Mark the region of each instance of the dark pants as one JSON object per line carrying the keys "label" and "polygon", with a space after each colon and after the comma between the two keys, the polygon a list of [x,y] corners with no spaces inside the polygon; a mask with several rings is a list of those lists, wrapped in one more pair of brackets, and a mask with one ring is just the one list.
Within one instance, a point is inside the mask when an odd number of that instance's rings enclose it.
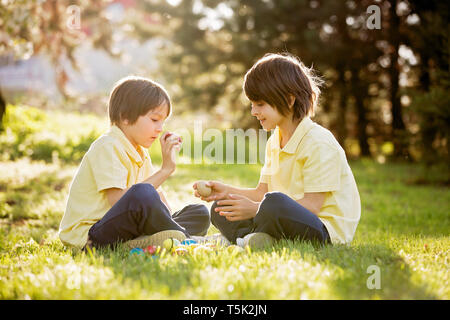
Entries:
{"label": "dark pants", "polygon": [[215,201],[211,208],[211,220],[214,226],[231,242],[235,243],[237,238],[242,238],[249,233],[260,232],[266,233],[277,239],[285,238],[293,240],[297,239],[302,240],[308,240],[312,242],[327,243],[331,242],[328,232],[325,226],[315,214],[305,208],[288,196],[279,192],[268,192],[265,196],[259,207],[258,211],[255,218],[239,221],[228,221],[224,216],[220,216],[215,210],[217,203]]}
{"label": "dark pants", "polygon": [[172,215],[167,207],[162,201],[158,193],[152,185],[145,183],[140,183],[132,186],[103,217],[89,229],[89,238],[95,247],[111,246],[119,242],[124,242],[138,237],[144,235],[149,235],[166,230],[178,230],[184,233],[188,237],[191,235],[206,235],[208,229],[210,225],[210,219],[207,207],[203,205],[189,205]]}

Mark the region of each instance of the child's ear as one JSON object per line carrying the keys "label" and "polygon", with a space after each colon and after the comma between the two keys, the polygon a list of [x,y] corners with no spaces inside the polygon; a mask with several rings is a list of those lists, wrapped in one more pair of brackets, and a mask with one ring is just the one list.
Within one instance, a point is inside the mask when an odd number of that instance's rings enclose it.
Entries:
{"label": "child's ear", "polygon": [[289,108],[292,109],[295,102],[295,96],[291,94],[289,94]]}

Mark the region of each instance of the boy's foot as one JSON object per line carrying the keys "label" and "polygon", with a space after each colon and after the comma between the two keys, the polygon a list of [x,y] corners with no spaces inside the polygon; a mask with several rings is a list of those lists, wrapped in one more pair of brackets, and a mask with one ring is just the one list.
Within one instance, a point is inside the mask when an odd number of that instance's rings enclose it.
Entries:
{"label": "boy's foot", "polygon": [[171,238],[179,240],[180,242],[186,239],[186,237],[184,233],[180,231],[176,230],[166,230],[150,235],[144,235],[134,239],[125,242],[125,247],[126,245],[129,249],[136,248],[144,248],[150,245],[157,246],[163,246],[164,240]]}
{"label": "boy's foot", "polygon": [[206,238],[206,241],[214,243],[221,246],[228,246],[231,244],[229,240],[224,236],[220,233],[218,233],[204,237]]}
{"label": "boy's foot", "polygon": [[238,238],[236,241],[237,245],[243,247],[244,249],[247,245],[248,246],[253,249],[261,249],[265,247],[271,246],[275,241],[273,237],[266,233],[260,232],[255,232],[257,233],[252,233],[248,234],[243,238]]}
{"label": "boy's foot", "polygon": [[93,247],[94,247],[93,244],[92,240],[91,240],[88,235],[88,240],[85,245],[82,249],[82,251],[92,251]]}

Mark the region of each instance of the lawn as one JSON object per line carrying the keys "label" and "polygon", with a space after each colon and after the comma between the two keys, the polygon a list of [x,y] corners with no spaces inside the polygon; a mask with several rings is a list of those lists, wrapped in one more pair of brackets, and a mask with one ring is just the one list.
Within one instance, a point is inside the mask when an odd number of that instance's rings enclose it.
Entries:
{"label": "lawn", "polygon": [[[349,245],[331,245],[315,247],[308,243],[281,241],[271,249],[235,254],[220,250],[213,254],[178,256],[165,255],[158,260],[131,254],[125,249],[96,251],[90,254],[64,247],[58,239],[57,232],[64,208],[70,182],[77,168],[77,161],[68,160],[80,157],[79,144],[88,145],[78,129],[77,139],[52,138],[54,143],[40,143],[40,150],[45,150],[42,160],[33,152],[26,153],[17,143],[31,147],[37,132],[64,129],[43,125],[26,133],[18,134],[19,126],[0,138],[0,150],[3,154],[0,163],[0,299],[450,299],[449,272],[450,224],[449,213],[450,193],[447,185],[414,183],[423,173],[419,164],[381,163],[366,159],[350,162],[358,185],[362,204],[362,216],[353,242]],[[257,184],[260,165],[178,165],[176,172],[163,186],[173,209],[178,210],[188,203],[202,203],[192,193],[191,184],[198,179],[219,179],[227,183],[250,187]],[[77,121],[85,120],[86,137],[92,137],[96,123],[105,123],[92,118],[67,114],[57,116],[58,123],[68,121],[71,126],[78,128]],[[374,268],[379,271],[379,289],[370,286]],[[52,120],[56,115],[36,117],[28,121],[37,124]],[[210,227],[209,234],[216,233],[216,228]]]}

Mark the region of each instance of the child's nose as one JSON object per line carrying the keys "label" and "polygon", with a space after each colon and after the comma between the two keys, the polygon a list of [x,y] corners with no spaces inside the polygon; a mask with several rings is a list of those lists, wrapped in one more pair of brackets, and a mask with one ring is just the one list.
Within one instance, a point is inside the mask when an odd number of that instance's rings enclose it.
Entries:
{"label": "child's nose", "polygon": [[158,133],[162,132],[163,126],[161,125],[157,125],[155,129]]}

